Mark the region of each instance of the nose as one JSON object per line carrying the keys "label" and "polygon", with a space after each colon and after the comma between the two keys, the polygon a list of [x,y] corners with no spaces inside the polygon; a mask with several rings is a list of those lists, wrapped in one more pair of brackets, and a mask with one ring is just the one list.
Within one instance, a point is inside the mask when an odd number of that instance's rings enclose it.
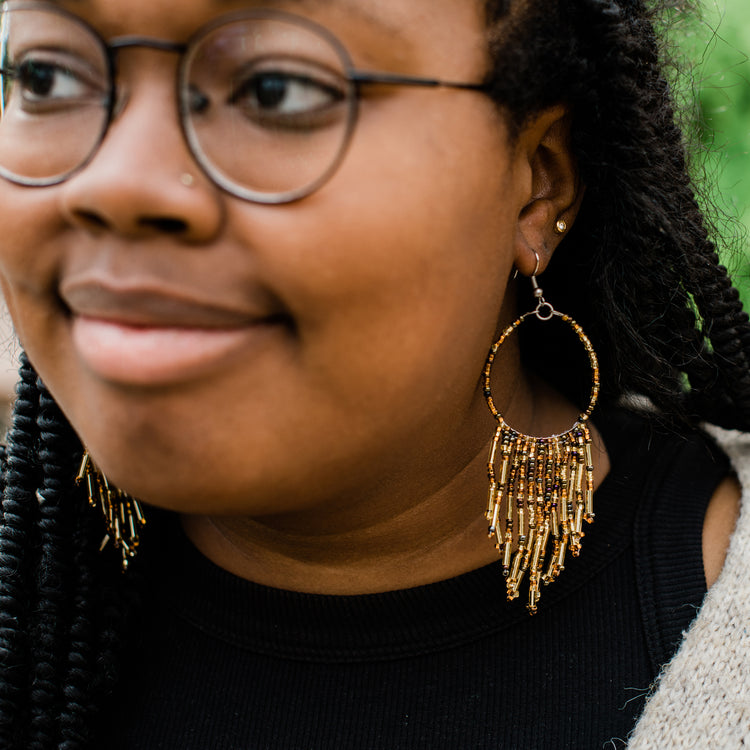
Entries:
{"label": "nose", "polygon": [[172,235],[184,241],[197,244],[208,242],[220,231],[223,223],[223,194],[203,173],[192,158],[181,133],[172,87],[163,80],[143,81],[137,92],[119,110],[96,154],[84,168],[59,187],[63,213],[71,223],[94,233],[112,231],[134,239],[157,235]]}

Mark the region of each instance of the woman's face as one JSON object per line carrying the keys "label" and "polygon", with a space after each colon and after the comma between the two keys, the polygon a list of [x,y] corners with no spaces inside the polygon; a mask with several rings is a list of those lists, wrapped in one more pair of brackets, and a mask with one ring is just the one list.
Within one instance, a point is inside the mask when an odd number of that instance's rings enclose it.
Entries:
{"label": "woman's face", "polygon": [[[512,269],[519,217],[529,196],[518,150],[508,140],[503,120],[487,97],[472,91],[381,86],[363,90],[357,127],[342,166],[317,192],[295,203],[273,206],[252,204],[219,190],[197,167],[180,134],[174,91],[176,53],[136,48],[119,52],[119,85],[124,101],[98,153],[87,167],[59,186],[25,188],[0,180],[0,268],[3,290],[22,343],[31,360],[99,465],[116,484],[148,502],[184,511],[270,515],[399,496],[412,499],[446,482],[482,448],[492,430],[478,384],[486,352],[498,324],[504,289]],[[481,4],[455,0],[332,0],[325,2],[284,2],[277,7],[315,20],[342,40],[357,68],[464,81],[481,81],[487,66]],[[180,42],[220,14],[248,7],[248,2],[141,0],[73,0],[59,4],[85,18],[106,39],[131,33]]]}

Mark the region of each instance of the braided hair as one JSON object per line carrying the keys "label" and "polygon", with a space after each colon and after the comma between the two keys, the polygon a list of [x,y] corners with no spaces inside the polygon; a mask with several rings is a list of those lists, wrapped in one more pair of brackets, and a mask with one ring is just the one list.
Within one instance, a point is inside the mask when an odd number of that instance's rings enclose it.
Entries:
{"label": "braided hair", "polygon": [[14,416],[5,447],[0,532],[0,744],[3,748],[36,750],[89,748],[98,703],[91,697],[102,693],[116,676],[116,654],[126,620],[123,609],[125,590],[113,584],[116,567],[97,557],[101,527],[95,515],[85,512],[85,498],[70,489],[81,452],[80,443],[42,382],[22,354]]}
{"label": "braided hair", "polygon": [[[654,25],[655,10],[639,0],[586,0],[525,3],[517,13],[513,3],[492,0],[487,8],[494,62],[490,80],[494,97],[518,126],[545,107],[564,101],[573,114],[572,145],[587,194],[575,225],[556,251],[542,281],[547,298],[559,309],[575,318],[589,334],[601,364],[602,403],[615,402],[625,395],[646,395],[665,420],[685,424],[706,420],[727,427],[746,429],[750,426],[750,326],[739,297],[711,242],[687,167],[685,139],[677,124],[669,85],[660,62],[660,48]],[[565,361],[572,342],[544,325],[524,342],[525,364],[575,400],[585,403],[588,397],[588,374],[575,366],[550,374],[551,363]],[[519,304],[533,307],[530,296]]]}
{"label": "braided hair", "polygon": [[[572,142],[587,195],[575,225],[560,245],[543,277],[546,297],[579,321],[591,338],[602,364],[602,401],[613,403],[628,393],[646,396],[665,417],[685,426],[704,419],[730,427],[750,428],[750,323],[709,238],[687,167],[683,135],[675,123],[671,94],[661,66],[654,5],[635,0],[484,0],[492,64],[488,79],[494,99],[518,128],[539,110],[562,101],[569,105],[573,117]],[[82,446],[26,357],[22,357],[13,420],[2,459],[0,518],[0,747],[10,750],[93,750],[97,744],[98,719],[118,678],[118,656],[125,642],[147,561],[141,557],[125,577],[113,557],[98,556],[101,522],[72,484]],[[566,345],[542,326],[522,343],[525,362],[572,398],[586,399],[586,376],[574,367],[550,375],[549,363],[564,360]]]}

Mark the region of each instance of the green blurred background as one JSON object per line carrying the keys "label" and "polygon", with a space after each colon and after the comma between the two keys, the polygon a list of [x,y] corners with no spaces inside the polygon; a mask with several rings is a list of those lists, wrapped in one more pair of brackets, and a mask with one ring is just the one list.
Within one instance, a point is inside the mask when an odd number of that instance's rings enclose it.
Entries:
{"label": "green blurred background", "polygon": [[677,22],[669,35],[677,48],[677,55],[692,64],[692,78],[679,78],[677,83],[689,117],[694,117],[696,141],[701,145],[693,152],[693,168],[709,200],[719,211],[708,211],[721,235],[728,238],[728,246],[722,249],[723,260],[733,274],[742,294],[746,309],[750,309],[750,152],[750,0],[702,0],[700,17],[687,20],[677,7]]}

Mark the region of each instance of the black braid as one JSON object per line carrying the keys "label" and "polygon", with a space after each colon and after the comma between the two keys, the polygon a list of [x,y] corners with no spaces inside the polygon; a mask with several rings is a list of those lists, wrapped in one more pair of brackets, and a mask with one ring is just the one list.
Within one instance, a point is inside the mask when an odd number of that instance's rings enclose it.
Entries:
{"label": "black braid", "polygon": [[2,523],[0,527],[0,667],[2,671],[0,682],[0,747],[22,749],[25,730],[29,722],[26,698],[32,669],[29,642],[29,628],[33,573],[31,559],[37,535],[34,516],[35,490],[39,483],[39,464],[36,456],[37,438],[36,416],[38,409],[38,392],[35,387],[36,375],[23,355],[12,426],[7,437],[6,457],[3,474]]}
{"label": "black braid", "polygon": [[32,726],[29,741],[29,750],[41,750],[49,746],[59,731],[53,719],[59,712],[63,687],[59,678],[65,658],[64,650],[66,637],[69,632],[72,565],[72,516],[59,500],[70,492],[70,479],[74,462],[71,452],[73,442],[70,428],[58,418],[59,410],[39,381],[38,388],[40,393],[38,423],[40,429],[39,456],[42,466],[42,482],[37,494],[38,503],[40,543],[36,585],[38,600],[31,637],[35,670],[31,694]]}
{"label": "black braid", "polygon": [[0,681],[0,746],[12,750],[85,750],[95,742],[98,714],[118,676],[118,658],[133,599],[129,585],[138,586],[138,572],[124,581],[115,555],[100,557],[98,549],[103,532],[103,522],[72,482],[82,453],[80,443],[42,382],[23,355],[13,425],[9,433],[4,472],[3,522],[0,526],[0,651],[2,674]]}

